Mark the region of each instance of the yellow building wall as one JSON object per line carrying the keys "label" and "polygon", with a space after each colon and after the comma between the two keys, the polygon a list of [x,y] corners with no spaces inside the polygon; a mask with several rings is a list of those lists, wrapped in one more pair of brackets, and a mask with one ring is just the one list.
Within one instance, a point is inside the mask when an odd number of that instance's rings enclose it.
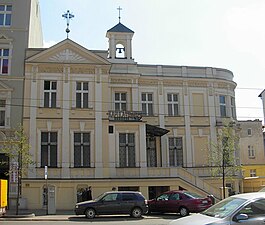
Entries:
{"label": "yellow building wall", "polygon": [[207,146],[208,140],[207,136],[194,136],[194,152],[195,166],[204,166],[208,165],[208,150]]}
{"label": "yellow building wall", "polygon": [[196,116],[204,116],[204,97],[202,93],[192,93],[192,97],[193,103],[192,108],[193,106],[193,115]]}
{"label": "yellow building wall", "polygon": [[[265,165],[251,165],[247,166],[243,166],[242,169],[244,178],[243,181],[243,186],[244,192],[253,192],[258,191],[263,187],[265,186]],[[250,170],[256,170],[256,177],[250,177]]]}

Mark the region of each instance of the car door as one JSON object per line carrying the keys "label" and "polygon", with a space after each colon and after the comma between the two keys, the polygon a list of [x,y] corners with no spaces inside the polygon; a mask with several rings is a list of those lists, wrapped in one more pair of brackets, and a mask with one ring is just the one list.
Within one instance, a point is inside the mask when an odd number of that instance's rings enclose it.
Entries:
{"label": "car door", "polygon": [[264,225],[265,223],[265,199],[259,199],[248,204],[239,211],[233,218],[231,224],[238,224],[257,225]]}
{"label": "car door", "polygon": [[121,203],[121,213],[125,213],[126,214],[130,213],[132,208],[134,207],[135,203],[137,200],[137,196],[133,193],[122,193],[121,196],[121,200],[122,198]]}
{"label": "car door", "polygon": [[120,207],[121,203],[120,199],[120,195],[121,194],[113,192],[115,193],[109,193],[104,196],[100,201],[96,208],[96,211],[100,214],[118,214],[120,211]]}
{"label": "car door", "polygon": [[158,198],[157,196],[153,209],[154,207],[153,211],[160,212],[167,212],[168,204],[168,202],[170,194],[166,193],[163,193],[165,194],[161,194]]}
{"label": "car door", "polygon": [[167,203],[167,208],[168,212],[178,212],[179,205],[180,201],[180,194],[178,193],[172,193],[169,197],[169,199]]}

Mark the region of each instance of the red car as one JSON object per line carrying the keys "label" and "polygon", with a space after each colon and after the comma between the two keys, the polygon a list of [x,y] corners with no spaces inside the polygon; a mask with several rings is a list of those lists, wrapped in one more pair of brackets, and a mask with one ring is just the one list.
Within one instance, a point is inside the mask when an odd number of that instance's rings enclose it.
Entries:
{"label": "red car", "polygon": [[180,213],[181,216],[186,216],[190,214],[188,213],[195,213],[203,211],[208,208],[212,205],[212,201],[211,198],[207,197],[204,198],[197,194],[186,191],[169,191],[162,194],[156,198],[148,201],[149,211],[149,213],[153,212],[170,213]]}

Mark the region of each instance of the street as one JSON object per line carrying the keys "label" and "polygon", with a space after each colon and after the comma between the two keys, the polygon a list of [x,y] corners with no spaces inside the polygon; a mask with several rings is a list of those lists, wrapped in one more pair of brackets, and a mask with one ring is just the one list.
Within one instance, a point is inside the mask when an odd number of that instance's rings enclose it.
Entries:
{"label": "street", "polygon": [[131,225],[168,225],[170,221],[171,221],[178,218],[179,216],[173,214],[169,214],[165,215],[159,214],[161,215],[153,215],[152,217],[148,217],[148,216],[141,219],[135,219],[128,216],[101,216],[90,220],[85,218],[86,217],[77,217],[75,216],[69,217],[69,221],[29,221],[31,220],[25,221],[21,220],[11,221],[1,221],[1,225],[52,225],[50,224],[57,225],[67,224],[71,225],[75,224],[82,225],[88,224],[99,225],[124,225],[122,224]]}

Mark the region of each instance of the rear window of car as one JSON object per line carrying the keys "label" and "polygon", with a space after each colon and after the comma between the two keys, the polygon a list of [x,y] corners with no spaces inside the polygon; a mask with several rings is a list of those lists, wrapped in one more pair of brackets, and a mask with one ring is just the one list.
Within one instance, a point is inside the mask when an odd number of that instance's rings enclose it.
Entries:
{"label": "rear window of car", "polygon": [[127,201],[136,200],[137,198],[135,194],[131,193],[123,193],[122,196],[122,201]]}
{"label": "rear window of car", "polygon": [[185,195],[190,198],[202,198],[202,196],[198,195],[199,194],[189,192],[185,192]]}

